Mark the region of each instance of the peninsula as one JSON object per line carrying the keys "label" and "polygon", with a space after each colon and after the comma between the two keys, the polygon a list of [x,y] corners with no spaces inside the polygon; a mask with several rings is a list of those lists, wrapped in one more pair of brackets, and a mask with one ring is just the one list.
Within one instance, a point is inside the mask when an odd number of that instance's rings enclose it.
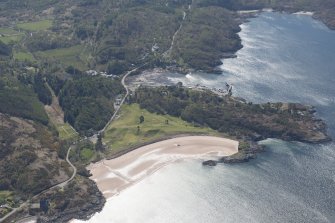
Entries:
{"label": "peninsula", "polygon": [[[127,87],[125,78],[147,69],[158,68],[187,72],[193,70],[216,72],[222,58],[231,57],[242,47],[238,33],[240,29],[239,25],[250,16],[239,12],[243,10],[260,10],[267,8],[287,12],[312,11],[314,17],[321,20],[330,28],[335,28],[335,0],[314,0],[273,1],[259,0],[248,1],[212,0],[131,0],[127,1],[91,0],[76,1],[2,0],[0,5],[0,218],[4,223],[33,217],[41,222],[66,222],[72,219],[86,219],[103,208],[106,198],[115,194],[163,165],[185,158],[200,159],[207,165],[214,165],[218,162],[239,162],[254,158],[256,153],[263,149],[256,142],[266,138],[274,138],[311,143],[329,142],[326,124],[315,116],[313,107],[291,103],[277,103],[255,104],[227,95],[217,95],[210,91],[185,88],[181,85],[154,88],[142,87],[132,91]],[[108,179],[104,174],[112,169],[115,179]],[[124,167],[129,169],[129,175],[124,176],[118,172]],[[115,190],[109,192],[104,181],[115,186]],[[153,159],[149,154],[162,157]],[[100,164],[105,170],[96,169]]]}

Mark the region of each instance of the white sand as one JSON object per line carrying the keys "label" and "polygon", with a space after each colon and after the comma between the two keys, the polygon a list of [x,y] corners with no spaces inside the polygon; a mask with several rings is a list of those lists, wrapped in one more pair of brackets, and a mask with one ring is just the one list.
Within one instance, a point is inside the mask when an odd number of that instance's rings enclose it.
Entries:
{"label": "white sand", "polygon": [[314,14],[314,12],[301,11],[299,12],[293,13],[296,15],[302,15],[313,16]]}
{"label": "white sand", "polygon": [[216,159],[223,156],[228,156],[238,152],[238,142],[228,139],[216,137],[204,136],[189,136],[187,137],[180,137],[159,142],[144,146],[112,160],[103,160],[97,163],[89,165],[88,168],[91,172],[93,176],[91,177],[97,184],[99,188],[106,198],[109,198],[119,193],[126,188],[137,182],[156,171],[167,164],[186,159],[199,159],[203,160],[208,159]]}

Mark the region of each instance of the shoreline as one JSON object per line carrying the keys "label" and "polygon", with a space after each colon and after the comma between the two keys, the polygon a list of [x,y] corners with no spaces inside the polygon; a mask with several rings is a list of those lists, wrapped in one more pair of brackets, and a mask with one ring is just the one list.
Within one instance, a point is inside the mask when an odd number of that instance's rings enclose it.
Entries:
{"label": "shoreline", "polygon": [[[309,16],[315,20],[320,22],[326,26],[330,30],[335,30],[335,26],[329,23],[325,18],[321,16],[319,12],[315,11],[307,11],[291,8],[284,9],[280,8],[261,8],[263,9],[248,10],[234,11],[237,15],[236,17],[239,21],[239,28],[243,24],[249,22],[249,19],[259,16],[259,14],[268,12],[277,13],[275,12],[282,13],[286,13],[291,15],[302,16]],[[167,64],[165,70],[171,72],[177,72],[185,75],[189,73],[196,72],[200,72],[216,74],[222,74],[223,70],[219,67],[224,63],[222,61],[226,59],[235,58],[237,57],[236,53],[244,47],[241,39],[239,35],[239,31],[235,33],[239,36],[233,40],[238,40],[240,44],[233,49],[229,51],[225,51],[221,52],[220,58],[216,60],[216,65],[204,70],[199,69],[195,69],[191,67],[184,67],[177,64]],[[157,67],[160,68],[162,67]]]}
{"label": "shoreline", "polygon": [[[229,157],[222,158],[222,157],[217,161],[215,162],[219,163],[223,162],[226,163],[230,163],[245,162],[249,160],[254,158],[254,155],[250,155],[252,156],[247,156],[247,160],[238,158],[239,159],[231,158],[233,159],[229,159]],[[137,146],[134,148],[129,149],[125,151],[124,151],[120,154],[115,155],[108,159],[115,159],[119,157],[128,154],[126,153],[131,153],[131,152],[140,148],[142,146]],[[165,166],[164,164],[157,169],[149,174],[149,175],[155,172],[156,171]],[[126,189],[128,187],[121,187],[122,190]],[[147,175],[140,179],[140,180],[144,179],[148,175]],[[313,17],[315,19],[320,21],[321,20]],[[291,12],[290,14],[297,14],[292,12]],[[285,11],[277,11],[280,12],[287,12]],[[112,196],[119,194],[117,193],[118,194],[113,194]],[[150,145],[153,142],[149,142]],[[309,16],[311,16],[312,15],[306,14]],[[170,163],[166,164],[166,165],[170,164]],[[109,191],[106,192],[110,193]],[[238,51],[237,49],[236,53]],[[160,140],[159,140],[157,141],[162,141]],[[329,28],[328,25],[327,27]],[[129,185],[130,186],[133,184]],[[289,13],[288,11],[287,13]],[[232,55],[234,55],[233,53]],[[320,143],[322,143],[321,141]],[[180,160],[182,160],[181,158]],[[172,163],[174,162],[170,162]]]}
{"label": "shoreline", "polygon": [[136,148],[130,151],[125,151],[125,153],[111,159],[105,159],[98,162],[90,164],[87,168],[92,173],[92,177],[90,177],[97,185],[99,189],[103,194],[106,199],[111,197],[117,195],[125,189],[149,176],[166,165],[188,159],[203,160],[211,158],[220,158],[232,155],[237,153],[239,142],[229,139],[219,137],[207,136],[180,136]]}

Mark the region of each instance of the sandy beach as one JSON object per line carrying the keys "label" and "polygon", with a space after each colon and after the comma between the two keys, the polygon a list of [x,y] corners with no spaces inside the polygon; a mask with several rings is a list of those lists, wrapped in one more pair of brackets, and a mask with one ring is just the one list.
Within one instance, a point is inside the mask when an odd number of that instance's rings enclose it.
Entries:
{"label": "sandy beach", "polygon": [[197,159],[202,160],[209,159],[213,159],[224,156],[228,156],[238,152],[238,142],[233,140],[223,138],[207,136],[188,136],[186,137],[180,137],[162,141],[145,146],[139,148],[112,160],[103,160],[97,163],[92,164],[87,167],[91,171],[92,175],[91,179],[97,183],[98,187],[105,197],[109,198],[120,193],[124,189],[139,181],[168,164],[186,159]]}

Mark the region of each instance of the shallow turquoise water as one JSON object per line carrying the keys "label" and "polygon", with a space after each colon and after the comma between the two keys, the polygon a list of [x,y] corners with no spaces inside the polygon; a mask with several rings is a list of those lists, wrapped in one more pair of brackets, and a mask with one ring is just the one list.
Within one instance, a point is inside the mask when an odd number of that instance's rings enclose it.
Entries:
{"label": "shallow turquoise water", "polygon": [[[262,142],[267,148],[267,152],[260,154],[257,159],[245,164],[231,165],[220,165],[213,168],[203,167],[199,161],[182,162],[168,166],[109,200],[101,213],[95,215],[89,222],[157,222],[161,223],[168,222],[248,222],[252,223],[285,222],[309,223],[322,222],[335,223],[335,145],[331,143],[323,145],[311,145],[300,143],[291,143],[270,139]],[[309,17],[276,13],[264,13],[243,25],[240,35],[243,41],[244,48],[237,53],[237,58],[224,60],[222,75],[192,74],[185,76],[177,74],[167,74],[170,82],[182,81],[187,85],[202,84],[211,87],[223,88],[225,81],[234,85],[234,94],[255,102],[280,101],[300,102],[315,105],[319,116],[327,121],[331,135],[335,138],[335,32]]]}

